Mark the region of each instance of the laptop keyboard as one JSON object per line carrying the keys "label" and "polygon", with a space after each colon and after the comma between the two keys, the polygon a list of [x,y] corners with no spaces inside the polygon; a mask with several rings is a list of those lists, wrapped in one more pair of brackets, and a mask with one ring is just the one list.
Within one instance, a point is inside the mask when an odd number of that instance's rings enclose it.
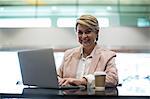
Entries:
{"label": "laptop keyboard", "polygon": [[67,86],[60,86],[60,89],[85,89],[86,87],[82,85],[78,86],[74,86],[71,85]]}

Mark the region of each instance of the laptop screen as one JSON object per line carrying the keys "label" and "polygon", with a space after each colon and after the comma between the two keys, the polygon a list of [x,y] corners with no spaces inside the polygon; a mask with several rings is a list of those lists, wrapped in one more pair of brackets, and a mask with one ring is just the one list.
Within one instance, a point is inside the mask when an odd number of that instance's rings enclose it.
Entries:
{"label": "laptop screen", "polygon": [[46,49],[36,49],[32,50],[20,51],[18,53],[19,60],[21,72],[23,83],[24,85],[33,86],[41,87],[46,88],[58,88],[58,83],[56,69],[55,62],[54,58],[53,49],[49,48],[49,49],[44,48]]}

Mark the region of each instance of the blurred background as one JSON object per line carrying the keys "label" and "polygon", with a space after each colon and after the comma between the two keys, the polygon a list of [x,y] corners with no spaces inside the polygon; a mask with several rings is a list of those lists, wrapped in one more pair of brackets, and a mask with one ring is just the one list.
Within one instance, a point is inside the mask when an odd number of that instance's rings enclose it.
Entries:
{"label": "blurred background", "polygon": [[150,0],[91,0],[0,0],[0,49],[8,50],[8,49],[12,50],[25,48],[46,47],[52,47],[58,49],[67,48],[71,48],[78,45],[76,41],[76,37],[74,29],[76,18],[83,14],[91,14],[97,17],[99,21],[99,24],[101,28],[100,32],[99,43],[103,46],[107,47],[111,49],[136,50],[134,49],[149,50],[150,48],[150,7]]}
{"label": "blurred background", "polygon": [[135,90],[138,92],[149,92],[150,83],[150,28],[150,0],[0,0],[0,79],[0,84],[3,85],[7,85],[7,86],[16,84],[17,81],[21,81],[21,77],[17,54],[17,51],[26,49],[43,48],[54,48],[55,54],[55,58],[57,69],[61,63],[63,56],[65,50],[71,48],[75,47],[79,45],[76,39],[76,35],[74,29],[75,24],[76,20],[80,15],[87,14],[91,14],[97,17],[99,21],[100,28],[100,32],[98,44],[109,49],[114,51],[117,53],[116,64],[118,69],[119,77],[119,83],[126,86],[131,86],[127,89],[131,91],[135,89],[131,87],[133,84],[138,86],[141,85],[146,85],[149,89],[141,90],[139,87]]}

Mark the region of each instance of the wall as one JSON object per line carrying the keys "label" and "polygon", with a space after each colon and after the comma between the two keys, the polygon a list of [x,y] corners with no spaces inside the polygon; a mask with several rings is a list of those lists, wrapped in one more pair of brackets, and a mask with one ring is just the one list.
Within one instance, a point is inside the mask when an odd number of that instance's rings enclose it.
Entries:
{"label": "wall", "polygon": [[130,47],[143,47],[141,46],[146,47],[150,47],[150,28],[141,28],[125,27],[113,27],[111,28],[102,29],[101,32],[100,39],[99,43],[100,41],[103,45],[107,46],[111,46],[116,47],[114,46],[127,47],[125,46]]}
{"label": "wall", "polygon": [[[71,29],[65,28],[20,28],[14,29],[16,28],[6,29],[8,28],[2,29],[1,27],[0,32],[0,49],[5,49],[3,50],[12,49],[25,48],[44,47],[63,48],[68,48],[77,46],[78,44],[74,30],[75,29],[69,28]],[[104,46],[112,48],[119,47],[137,47],[142,48],[140,47],[150,48],[150,28],[143,28],[125,27],[112,27],[110,28],[104,28],[100,30],[99,41],[97,42],[103,46]]]}

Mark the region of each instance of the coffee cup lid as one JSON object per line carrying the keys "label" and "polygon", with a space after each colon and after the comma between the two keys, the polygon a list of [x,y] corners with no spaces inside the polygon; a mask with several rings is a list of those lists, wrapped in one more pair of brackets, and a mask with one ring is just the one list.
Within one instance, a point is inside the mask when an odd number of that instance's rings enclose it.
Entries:
{"label": "coffee cup lid", "polygon": [[102,71],[98,71],[93,73],[95,74],[93,75],[106,75],[106,73]]}

